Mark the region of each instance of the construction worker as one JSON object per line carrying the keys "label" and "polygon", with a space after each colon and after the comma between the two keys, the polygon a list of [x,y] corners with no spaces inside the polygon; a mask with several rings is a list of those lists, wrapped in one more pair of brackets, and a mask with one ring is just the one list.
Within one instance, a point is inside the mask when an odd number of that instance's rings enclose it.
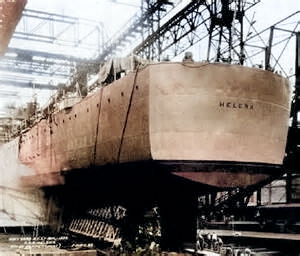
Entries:
{"label": "construction worker", "polygon": [[205,249],[204,248],[204,238],[200,229],[197,230],[196,243],[196,251],[201,250]]}
{"label": "construction worker", "polygon": [[217,251],[220,252],[223,245],[223,241],[220,236],[219,238],[218,236],[217,241]]}
{"label": "construction worker", "polygon": [[209,233],[207,233],[206,237],[206,241],[208,245],[208,249],[211,249],[212,245],[212,235]]}
{"label": "construction worker", "polygon": [[212,243],[212,248],[213,250],[217,250],[217,238],[218,238],[216,233],[214,231],[211,237]]}

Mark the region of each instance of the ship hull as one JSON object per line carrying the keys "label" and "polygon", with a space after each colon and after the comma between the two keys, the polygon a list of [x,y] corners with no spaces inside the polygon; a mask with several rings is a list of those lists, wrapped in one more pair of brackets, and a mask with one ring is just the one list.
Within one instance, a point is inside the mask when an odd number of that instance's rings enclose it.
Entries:
{"label": "ship hull", "polygon": [[0,217],[11,218],[2,225],[24,226],[26,214],[27,225],[49,225],[59,231],[62,226],[74,234],[88,237],[94,241],[114,244],[121,241],[136,241],[137,230],[151,220],[144,217],[150,209],[159,209],[159,215],[154,219],[160,234],[157,238],[161,248],[177,248],[182,242],[194,240],[199,196],[215,195],[220,190],[257,185],[262,185],[282,172],[289,117],[290,90],[287,80],[271,72],[231,65],[200,63],[162,63],[149,65],[98,90],[70,108],[49,114],[12,141],[0,146],[0,157],[2,161],[0,168],[0,189],[4,192],[0,199],[3,207]]}
{"label": "ship hull", "polygon": [[25,185],[36,186],[56,185],[63,182],[61,173],[95,166],[99,167],[99,171],[108,165],[132,164],[137,165],[141,162],[154,162],[170,172],[193,181],[224,188],[240,186],[245,187],[258,183],[279,172],[284,158],[289,116],[290,92],[288,81],[280,76],[271,72],[239,66],[222,64],[203,64],[161,63],[147,66],[118,80],[87,97],[72,107],[50,115],[41,121],[20,137],[19,161],[34,171],[35,175],[22,177]]}

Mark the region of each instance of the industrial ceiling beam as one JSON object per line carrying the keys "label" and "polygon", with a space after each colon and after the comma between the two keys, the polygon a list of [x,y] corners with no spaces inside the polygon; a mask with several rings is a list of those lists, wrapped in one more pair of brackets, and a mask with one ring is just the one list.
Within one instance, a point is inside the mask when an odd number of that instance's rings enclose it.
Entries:
{"label": "industrial ceiling beam", "polygon": [[85,63],[94,63],[96,62],[92,60],[85,57],[76,57],[71,55],[65,54],[59,53],[61,54],[44,51],[31,50],[18,48],[14,47],[9,47],[6,53],[6,56],[12,54],[14,54],[22,56],[22,55],[33,56],[42,57],[46,59],[56,59],[60,61],[70,62]]}
{"label": "industrial ceiling beam", "polygon": [[37,76],[48,76],[50,77],[65,78],[69,76],[72,69],[74,69],[74,64],[66,63],[58,63],[51,61],[46,60],[32,59],[31,56],[22,55],[22,57],[16,58],[4,57],[0,63],[0,71],[12,72],[12,77],[17,75],[20,77],[28,75]]}
{"label": "industrial ceiling beam", "polygon": [[[103,61],[114,54],[124,51],[128,46],[129,43],[131,45],[137,42],[137,37],[139,42],[145,37],[153,33],[159,26],[160,21],[167,13],[170,10],[174,7],[172,2],[166,0],[158,1],[152,0],[148,0],[148,1],[142,2],[142,6],[141,10],[137,12],[121,30],[111,38],[104,43],[103,49],[98,56],[96,60]],[[146,2],[146,6],[144,6],[145,2]]]}
{"label": "industrial ceiling beam", "polygon": [[[28,81],[14,81],[7,79],[1,79],[0,77],[0,84],[3,85],[7,85],[14,86],[20,88],[30,88],[39,89],[56,90],[57,88],[57,86],[49,84],[35,83]],[[0,92],[0,96],[2,93],[3,92]]]}
{"label": "industrial ceiling beam", "polygon": [[[13,38],[19,40],[26,40],[32,42],[34,41],[44,43],[56,45],[60,48],[66,47],[68,48],[73,47],[79,49],[88,49],[95,53],[99,53],[103,44],[104,39],[103,26],[102,22],[91,21],[91,20],[57,14],[25,9],[23,12],[22,18],[15,31]],[[31,25],[35,23],[35,26]]]}
{"label": "industrial ceiling beam", "polygon": [[22,74],[30,74],[40,76],[47,76],[52,77],[49,79],[60,78],[69,78],[76,69],[76,65],[81,64],[90,65],[94,65],[97,63],[90,60],[85,59],[63,54],[57,54],[48,52],[36,51],[14,48],[9,48],[6,54],[0,61],[0,71],[8,71],[18,73],[22,76]]}
{"label": "industrial ceiling beam", "polygon": [[[76,72],[77,64],[89,66],[94,71],[96,62],[91,61],[90,57],[86,55],[89,51],[92,55],[97,55],[101,49],[103,42],[103,24],[95,21],[51,13],[44,12],[25,9],[21,19],[15,30],[15,31],[5,55],[0,60],[0,71],[5,72],[12,82],[17,75],[19,80],[24,77],[22,82],[15,82],[16,87],[26,87],[28,84],[26,77],[31,76],[33,80],[42,78],[52,80],[66,80]],[[11,82],[10,81],[11,86],[15,83]],[[0,81],[1,84],[5,81]]]}
{"label": "industrial ceiling beam", "polygon": [[[189,33],[192,33],[199,26],[203,24],[203,20],[201,16],[201,12],[198,11],[199,7],[202,6],[205,1],[193,1],[175,15],[159,28],[151,34],[140,44],[133,50],[134,54],[145,56],[148,56],[152,59],[158,59],[160,55],[172,46],[174,50],[172,58],[173,57],[179,54],[188,47],[180,47],[179,44],[183,42],[181,40],[187,37]],[[189,48],[192,44],[190,42],[188,46]]]}
{"label": "industrial ceiling beam", "polygon": [[[260,1],[243,1],[241,0],[227,1],[212,0],[209,5],[205,0],[200,0],[198,1],[192,1],[184,8],[165,23],[150,35],[140,44],[134,48],[133,53],[145,57],[150,56],[151,59],[159,59],[161,55],[167,53],[169,58],[177,56],[199,42],[205,40],[205,44],[203,52],[207,52],[207,57],[203,58],[210,62],[212,57],[216,60],[225,60],[230,61],[235,58],[237,62],[241,63],[244,56],[243,49],[243,39],[236,23],[240,23],[242,31],[242,23],[244,12],[252,7]],[[236,41],[240,42],[238,46],[242,49],[237,51],[237,46],[233,49],[227,46]],[[227,8],[232,14],[237,13],[230,19],[225,15]],[[211,6],[216,6],[215,10]],[[217,20],[213,23],[214,18]],[[215,52],[211,52],[214,48]]]}

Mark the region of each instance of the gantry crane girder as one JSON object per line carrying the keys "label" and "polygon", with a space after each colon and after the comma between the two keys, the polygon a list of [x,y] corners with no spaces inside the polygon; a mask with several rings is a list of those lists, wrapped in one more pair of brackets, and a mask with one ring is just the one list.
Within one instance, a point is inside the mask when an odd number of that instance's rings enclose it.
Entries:
{"label": "gantry crane girder", "polygon": [[108,58],[115,54],[120,53],[126,48],[131,46],[136,40],[143,41],[145,36],[146,37],[154,33],[159,28],[161,19],[166,15],[168,11],[174,7],[173,3],[168,0],[162,0],[158,1],[154,0],[145,0],[147,1],[142,1],[142,5],[140,10],[125,24],[123,28],[119,31],[104,44],[102,51],[97,58],[99,61],[103,61]]}
{"label": "gantry crane girder", "polygon": [[211,1],[200,0],[196,1],[191,1],[188,5],[153,32],[140,44],[134,48],[133,53],[147,58],[159,60],[161,55],[167,53],[169,58],[173,58],[201,41],[206,41],[206,45],[203,52],[206,52],[206,56],[202,57],[208,61],[212,60],[230,62],[234,61],[238,63],[242,64],[245,57],[244,52],[243,23],[243,19],[246,11],[258,3],[260,1],[228,0],[213,0]]}
{"label": "gantry crane girder", "polygon": [[103,23],[89,20],[60,14],[25,9],[22,14],[22,18],[15,31],[13,38],[18,40],[26,40],[32,42],[52,44],[61,49],[65,47],[73,47],[83,51],[85,49],[96,52],[100,52],[103,42]]}
{"label": "gantry crane girder", "polygon": [[[22,17],[15,31],[8,49],[0,61],[0,70],[6,73],[6,78],[0,78],[1,84],[13,84],[19,87],[31,87],[36,77],[43,77],[46,82],[38,86],[42,89],[55,89],[47,80],[51,81],[55,80],[66,81],[76,70],[78,63],[92,66],[95,63],[87,57],[87,53],[95,56],[99,53],[103,44],[103,24],[98,22],[69,16],[26,9],[23,12]],[[18,75],[19,83],[12,83]],[[25,79],[20,79],[23,77],[28,77]]]}
{"label": "gantry crane girder", "polygon": [[[175,56],[183,51],[195,43],[194,37],[188,37],[191,33],[195,32],[196,28],[203,24],[204,21],[208,21],[208,18],[203,20],[202,16],[202,12],[197,11],[201,5],[202,6],[205,1],[193,1],[183,9],[155,31],[149,35],[143,42],[134,48],[133,53],[137,55],[142,56],[149,59],[158,59],[159,61],[161,55],[165,53],[172,45],[174,49],[173,56]],[[188,39],[189,44],[184,47],[180,43],[184,39]]]}

